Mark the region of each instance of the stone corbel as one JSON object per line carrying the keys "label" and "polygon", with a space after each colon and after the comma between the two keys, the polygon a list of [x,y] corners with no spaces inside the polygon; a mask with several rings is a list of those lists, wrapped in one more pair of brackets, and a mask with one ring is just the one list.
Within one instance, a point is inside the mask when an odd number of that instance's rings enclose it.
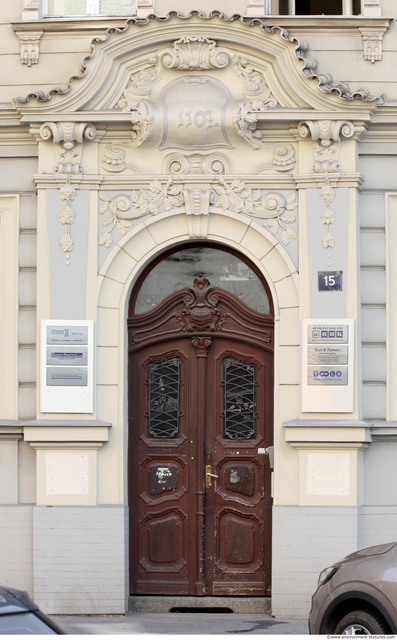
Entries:
{"label": "stone corbel", "polygon": [[359,27],[359,31],[361,32],[363,40],[364,60],[370,61],[372,63],[382,60],[382,52],[383,36],[387,28],[382,26],[372,26],[370,27]]}
{"label": "stone corbel", "polygon": [[189,238],[207,238],[208,234],[209,213],[210,201],[212,190],[208,184],[208,188],[198,187],[189,188],[185,186],[183,190],[189,233]]}
{"label": "stone corbel", "polygon": [[38,64],[39,60],[39,50],[40,40],[43,34],[43,31],[17,31],[16,34],[20,40],[21,50],[20,60],[22,64],[24,64],[30,67],[34,64]]}
{"label": "stone corbel", "polygon": [[[79,175],[82,171],[81,163],[82,147],[83,140],[93,140],[96,135],[96,129],[94,125],[90,123],[63,122],[59,123],[47,122],[40,126],[39,133],[40,138],[46,141],[53,138],[54,145],[57,161],[55,172],[59,174]],[[35,131],[31,128],[31,133],[35,135]]]}
{"label": "stone corbel", "polygon": [[314,144],[314,165],[313,169],[314,173],[335,173],[340,172],[339,160],[340,146],[340,137],[351,138],[355,132],[355,127],[351,122],[339,120],[337,121],[323,120],[321,121],[305,121],[299,123],[298,128],[299,135],[304,138],[311,136]]}

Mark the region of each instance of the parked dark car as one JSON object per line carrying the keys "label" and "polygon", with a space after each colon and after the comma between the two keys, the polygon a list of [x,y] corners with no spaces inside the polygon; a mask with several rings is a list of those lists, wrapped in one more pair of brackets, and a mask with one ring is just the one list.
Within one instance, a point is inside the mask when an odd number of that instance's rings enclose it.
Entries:
{"label": "parked dark car", "polygon": [[25,635],[32,634],[36,635],[59,634],[65,634],[52,620],[39,610],[39,608],[30,598],[26,592],[16,589],[8,587],[0,586],[0,635]]}
{"label": "parked dark car", "polygon": [[312,606],[309,618],[310,634],[364,635],[397,634],[397,542],[366,548],[351,554],[321,572],[318,581],[318,587],[312,598]]}

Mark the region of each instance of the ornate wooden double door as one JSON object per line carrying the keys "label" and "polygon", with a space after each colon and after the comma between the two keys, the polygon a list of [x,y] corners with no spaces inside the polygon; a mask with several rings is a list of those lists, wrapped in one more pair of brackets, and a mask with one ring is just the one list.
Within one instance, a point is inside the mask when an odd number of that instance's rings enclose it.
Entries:
{"label": "ornate wooden double door", "polygon": [[270,595],[271,537],[271,473],[268,456],[263,452],[272,444],[273,422],[273,319],[252,311],[227,292],[212,288],[204,277],[198,277],[191,288],[170,296],[154,311],[129,319],[130,443],[130,591],[137,594]]}

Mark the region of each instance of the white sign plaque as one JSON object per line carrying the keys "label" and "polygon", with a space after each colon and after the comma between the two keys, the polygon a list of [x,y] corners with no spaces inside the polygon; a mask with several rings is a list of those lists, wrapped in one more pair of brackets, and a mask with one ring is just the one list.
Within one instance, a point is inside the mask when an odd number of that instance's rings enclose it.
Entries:
{"label": "white sign plaque", "polygon": [[41,320],[41,352],[40,399],[40,410],[44,413],[93,413],[93,344],[94,328],[93,321],[77,320]]}
{"label": "white sign plaque", "polygon": [[353,413],[354,403],[354,320],[326,319],[322,320],[312,319],[303,320],[302,335],[302,377],[301,381],[302,393],[302,412],[345,413]]}

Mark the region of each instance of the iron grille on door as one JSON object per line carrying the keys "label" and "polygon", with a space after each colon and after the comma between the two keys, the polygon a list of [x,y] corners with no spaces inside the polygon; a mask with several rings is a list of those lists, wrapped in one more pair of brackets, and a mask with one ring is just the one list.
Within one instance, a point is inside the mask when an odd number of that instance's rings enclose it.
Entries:
{"label": "iron grille on door", "polygon": [[160,362],[149,364],[147,384],[149,385],[148,404],[148,410],[145,414],[148,419],[148,434],[149,438],[162,439],[176,439],[179,435],[179,424],[181,415],[180,406],[181,364],[180,358],[174,357],[170,359],[164,359]]}
{"label": "iron grille on door", "polygon": [[255,364],[229,358],[225,358],[223,362],[224,372],[224,379],[220,382],[224,389],[224,407],[221,415],[224,419],[224,438],[232,440],[248,440],[255,439],[256,435],[256,423],[258,415],[256,411],[256,388],[258,384],[257,380]]}

